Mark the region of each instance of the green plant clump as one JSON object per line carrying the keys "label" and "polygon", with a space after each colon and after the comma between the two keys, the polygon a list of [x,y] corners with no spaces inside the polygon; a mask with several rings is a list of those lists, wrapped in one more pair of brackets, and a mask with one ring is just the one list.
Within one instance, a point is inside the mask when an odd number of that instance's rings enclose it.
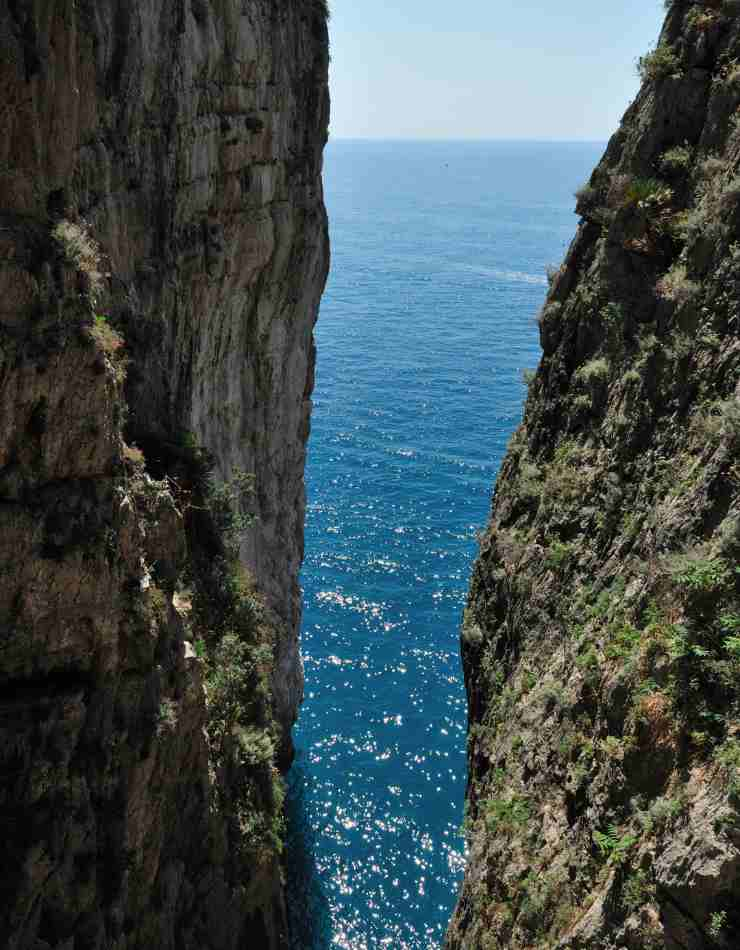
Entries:
{"label": "green plant clump", "polygon": [[659,165],[662,171],[672,173],[685,172],[690,168],[693,157],[693,151],[688,144],[681,146],[676,146],[664,152],[659,161]]}
{"label": "green plant clump", "polygon": [[610,865],[621,866],[627,862],[629,852],[638,840],[636,836],[628,834],[620,834],[619,829],[614,825],[610,825],[606,832],[594,831],[593,838],[602,856],[606,858]]}
{"label": "green plant clump", "polygon": [[681,62],[671,47],[666,44],[660,44],[653,50],[640,57],[637,62],[637,70],[640,77],[643,81],[658,81],[681,73]]}
{"label": "green plant clump", "polygon": [[587,384],[597,381],[602,381],[608,378],[609,372],[609,365],[606,359],[602,358],[597,358],[591,360],[583,365],[577,370],[576,375],[577,380]]}
{"label": "green plant clump", "polygon": [[655,887],[651,882],[647,872],[642,868],[627,877],[622,888],[621,902],[623,907],[629,912],[633,912],[651,900],[655,893]]}
{"label": "green plant clump", "polygon": [[707,558],[686,556],[678,561],[674,575],[675,582],[691,594],[710,594],[720,591],[725,588],[731,576],[728,564],[721,558]]}
{"label": "green plant clump", "polygon": [[629,180],[624,187],[622,202],[624,207],[644,205],[649,202],[662,204],[670,201],[672,194],[671,189],[658,179],[637,177]]}
{"label": "green plant clump", "polygon": [[711,937],[718,940],[721,936],[725,926],[727,918],[727,913],[723,911],[711,913],[708,926],[708,932]]}
{"label": "green plant clump", "polygon": [[225,817],[232,853],[245,863],[275,860],[282,848],[282,806],[284,791],[275,763],[280,732],[272,711],[271,680],[274,662],[274,630],[257,595],[251,577],[239,560],[240,540],[253,518],[247,513],[254,477],[239,471],[225,484],[215,480],[212,460],[188,432],[172,447],[177,467],[172,479],[183,499],[190,558],[186,581],[192,594],[190,620],[196,653],[202,664],[207,709],[206,727],[216,811]]}
{"label": "green plant clump", "polygon": [[513,794],[510,798],[506,799],[498,797],[488,800],[484,807],[484,818],[489,832],[493,832],[502,827],[520,827],[526,824],[530,819],[531,813],[528,801],[523,797]]}

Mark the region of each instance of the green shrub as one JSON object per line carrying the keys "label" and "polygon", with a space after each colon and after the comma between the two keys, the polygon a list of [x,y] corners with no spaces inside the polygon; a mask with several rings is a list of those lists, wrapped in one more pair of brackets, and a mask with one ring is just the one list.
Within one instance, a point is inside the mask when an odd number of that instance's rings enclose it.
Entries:
{"label": "green shrub", "polygon": [[580,394],[573,399],[572,404],[574,414],[586,413],[591,411],[594,408],[592,396],[585,394]]}
{"label": "green shrub", "polygon": [[634,386],[636,387],[642,383],[642,377],[639,372],[635,368],[631,368],[626,371],[622,377],[622,385],[625,387],[630,387]]}
{"label": "green shrub", "polygon": [[708,922],[707,931],[712,938],[716,940],[721,938],[723,932],[727,921],[727,915],[726,911],[720,911],[711,914]]}
{"label": "green shrub", "polygon": [[608,641],[605,651],[606,656],[613,659],[619,659],[631,656],[639,649],[642,639],[642,633],[630,623],[610,625],[607,632]]}
{"label": "green shrub", "polygon": [[231,738],[233,728],[243,721],[250,721],[254,702],[256,666],[254,653],[251,645],[243,641],[234,633],[227,633],[218,643],[208,664],[205,684],[208,713],[208,730],[211,743],[217,751],[217,759],[226,753],[224,746]]}
{"label": "green shrub", "polygon": [[703,10],[693,6],[689,11],[686,17],[686,24],[687,28],[702,31],[706,31],[717,21],[717,17],[714,11],[710,10]]}
{"label": "green shrub", "polygon": [[268,730],[252,726],[248,727],[236,725],[233,731],[238,744],[242,762],[247,765],[272,764],[275,756],[275,748],[273,739]]}
{"label": "green shrub", "polygon": [[661,170],[670,173],[685,172],[690,168],[693,158],[693,150],[687,143],[682,146],[676,146],[666,151],[659,159],[658,164]]}
{"label": "green shrub", "polygon": [[206,504],[217,531],[228,545],[237,546],[242,535],[255,520],[253,516],[242,511],[248,499],[254,495],[255,487],[255,475],[236,468],[230,479],[224,482],[217,482],[211,473],[209,476],[206,491]]}
{"label": "green shrub", "polygon": [[575,374],[576,380],[587,384],[596,382],[600,382],[607,379],[609,374],[609,364],[606,359],[602,357],[593,359],[578,368]]}
{"label": "green shrub", "polygon": [[206,730],[214,814],[223,824],[225,841],[234,859],[244,868],[276,859],[282,848],[282,804],[285,791],[275,765],[281,732],[274,716],[271,687],[274,665],[274,628],[255,589],[254,580],[239,559],[239,541],[252,516],[244,513],[255,483],[253,477],[238,471],[224,484],[214,478],[212,458],[187,431],[167,446],[167,473],[182,503],[188,547],[188,563],[182,581],[189,591],[191,634],[203,677],[206,703]]}
{"label": "green shrub", "polygon": [[671,798],[663,797],[655,800],[650,809],[650,813],[656,823],[665,824],[674,820],[686,812],[688,806],[686,800],[681,798]]}
{"label": "green shrub", "polygon": [[555,452],[553,462],[547,467],[543,492],[543,497],[551,507],[555,508],[561,505],[574,501],[580,497],[584,489],[584,469],[579,465],[580,455],[577,451],[573,456],[566,456],[563,452],[568,450],[573,443],[568,442],[561,445]]}
{"label": "green shrub", "polygon": [[530,805],[527,799],[516,794],[512,794],[508,799],[498,798],[489,799],[484,805],[484,817],[488,830],[492,833],[501,828],[521,827],[529,822],[531,815]]}
{"label": "green shrub", "polygon": [[712,594],[723,590],[727,585],[731,576],[729,565],[721,558],[707,558],[697,554],[688,554],[677,557],[673,563],[673,580],[681,587],[690,594]]}
{"label": "green shrub", "polygon": [[640,77],[643,81],[658,81],[681,73],[681,62],[672,48],[666,44],[662,43],[653,50],[640,57],[637,62],[637,70]]}

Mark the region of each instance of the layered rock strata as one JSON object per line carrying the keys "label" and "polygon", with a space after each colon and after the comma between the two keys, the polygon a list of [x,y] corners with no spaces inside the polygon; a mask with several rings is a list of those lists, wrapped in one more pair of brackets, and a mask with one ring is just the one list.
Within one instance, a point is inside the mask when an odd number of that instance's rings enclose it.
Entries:
{"label": "layered rock strata", "polygon": [[468,870],[447,939],[447,948],[560,948],[564,950],[729,950],[740,945],[740,372],[740,13],[736,3],[674,0],[657,47],[639,61],[644,84],[587,185],[578,194],[579,229],[562,266],[554,274],[540,321],[543,356],[496,486],[492,514],[476,564],[461,634],[469,704]]}
{"label": "layered rock strata", "polygon": [[286,940],[279,860],[282,787],[275,765],[290,760],[290,733],[303,687],[297,641],[304,505],[303,473],[314,365],[312,331],[329,261],[320,164],[328,120],[326,10],[321,0],[1,0],[0,5],[0,816],[6,853],[0,880],[0,945],[12,949],[281,947]]}

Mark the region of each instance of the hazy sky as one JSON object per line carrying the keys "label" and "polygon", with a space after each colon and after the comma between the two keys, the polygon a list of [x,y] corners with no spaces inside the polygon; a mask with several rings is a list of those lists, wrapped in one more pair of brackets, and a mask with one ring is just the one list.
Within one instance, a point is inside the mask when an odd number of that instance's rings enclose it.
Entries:
{"label": "hazy sky", "polygon": [[331,0],[331,33],[332,135],[336,137],[605,139],[614,131],[628,103],[638,89],[634,60],[656,41],[664,13],[662,0],[449,0],[395,0]]}

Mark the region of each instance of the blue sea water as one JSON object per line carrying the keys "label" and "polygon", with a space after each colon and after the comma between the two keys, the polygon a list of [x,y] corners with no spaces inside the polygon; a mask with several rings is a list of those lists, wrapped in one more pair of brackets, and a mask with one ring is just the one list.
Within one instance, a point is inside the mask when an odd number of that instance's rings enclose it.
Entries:
{"label": "blue sea water", "polygon": [[487,519],[495,476],[509,438],[519,420],[525,393],[521,375],[540,358],[535,318],[546,291],[545,267],[560,261],[575,230],[573,191],[586,180],[604,146],[596,143],[433,143],[334,141],[326,152],[325,182],[334,260],[317,330],[318,371],[309,455],[303,641],[307,694],[295,736],[299,755],[290,774],[288,872],[293,950],[322,950],[334,946],[351,950],[426,950],[440,946],[464,868],[464,842],[460,834],[466,778],[465,746],[466,702],[458,652],[458,633],[478,530]]}

